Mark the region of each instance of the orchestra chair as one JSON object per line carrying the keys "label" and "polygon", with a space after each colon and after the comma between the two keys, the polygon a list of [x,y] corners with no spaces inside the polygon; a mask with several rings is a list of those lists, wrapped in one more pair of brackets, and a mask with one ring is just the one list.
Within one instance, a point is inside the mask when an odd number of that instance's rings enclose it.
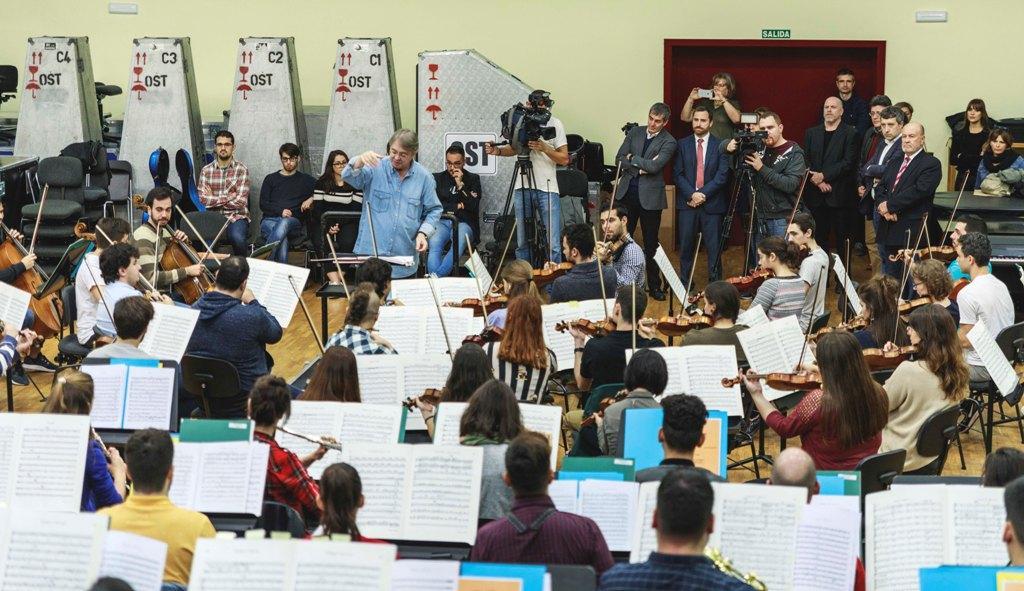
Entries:
{"label": "orchestra chair", "polygon": [[[914,475],[941,475],[951,443],[955,438],[959,449],[959,432],[957,428],[960,412],[959,403],[936,412],[926,419],[920,429],[916,445],[917,452],[923,456],[937,456],[935,460],[920,468],[906,473]],[[963,453],[961,448],[960,455],[963,464]]]}
{"label": "orchestra chair", "polygon": [[884,386],[885,382],[889,379],[896,369],[894,368],[890,369],[886,369],[878,370],[871,372],[872,377],[875,382],[879,384]]}
{"label": "orchestra chair", "polygon": [[271,532],[288,532],[295,539],[301,539],[305,537],[306,531],[302,516],[293,508],[277,502],[269,501],[264,501],[262,508],[262,513],[258,518],[255,525],[255,529],[264,529],[266,538],[270,537]]}
{"label": "orchestra chair", "polygon": [[127,220],[134,220],[134,209],[132,201],[133,189],[132,179],[133,169],[130,162],[122,160],[109,161],[110,180],[108,188],[109,200],[103,204],[103,216],[108,217],[116,217],[116,206],[124,205],[126,209],[125,214]]}
{"label": "orchestra chair", "polygon": [[546,564],[546,568],[551,577],[551,591],[595,591],[597,583],[597,575],[592,566],[586,565]]}
{"label": "orchestra chair", "polygon": [[[624,383],[609,383],[593,388],[590,392],[584,403],[583,408],[578,420],[582,421],[582,419],[592,415],[600,409],[600,404],[603,399],[613,397],[616,393],[624,388]],[[566,454],[574,456],[579,438],[578,423],[569,419],[568,415],[563,418],[563,428],[567,427],[576,432],[572,451]],[[572,414],[574,415],[580,411],[575,411]]]}
{"label": "orchestra chair", "polygon": [[896,476],[903,473],[906,456],[906,450],[898,449],[869,456],[860,461],[854,469],[861,473],[861,508],[863,513],[865,497],[870,494],[887,490]]}
{"label": "orchestra chair", "polygon": [[894,485],[944,484],[961,485],[980,486],[981,482],[981,477],[963,476],[937,476],[909,474],[896,475],[893,481]]}
{"label": "orchestra chair", "polygon": [[[1020,383],[1011,395],[1005,396],[1000,393],[992,379],[985,381],[971,381],[969,385],[970,397],[979,403],[978,407],[982,409],[980,419],[986,454],[991,453],[994,426],[1016,422],[1022,443],[1024,443],[1024,417],[1022,417],[1019,405],[1023,389]],[[1024,321],[1005,328],[995,337],[995,342],[1012,366],[1019,362],[1024,362]],[[1007,416],[1003,406],[1004,402],[1009,403],[1016,412],[1015,416]],[[1000,419],[994,419],[995,408],[998,404]]]}
{"label": "orchestra chair", "polygon": [[63,322],[68,328],[69,334],[62,337],[58,343],[58,353],[57,362],[61,365],[78,364],[93,348],[79,344],[75,328],[77,316],[77,309],[74,283],[62,287],[61,296],[64,315]]}
{"label": "orchestra chair", "polygon": [[[206,251],[204,243],[210,246],[213,254],[218,252],[218,246],[223,244],[227,238],[227,229],[222,233],[218,239],[217,235],[224,225],[226,218],[222,213],[208,210],[203,212],[195,211],[184,214],[199,233],[199,237],[188,223],[179,223],[179,229],[185,233],[197,253],[202,257]],[[211,258],[203,262],[207,268],[214,272],[220,265]],[[213,243],[216,237],[217,242]]]}
{"label": "orchestra chair", "polygon": [[[813,334],[817,332],[821,329],[827,326],[832,311],[826,310],[822,315],[818,317],[814,320],[810,329],[810,333]],[[825,286],[822,286],[822,290],[826,288]]]}
{"label": "orchestra chair", "polygon": [[[582,171],[574,167],[556,170],[556,179],[558,183],[563,226],[577,222],[582,223],[592,221],[587,219],[587,210],[586,206],[589,196],[589,187],[587,175]],[[599,212],[597,213],[598,219],[595,225],[599,225]],[[561,228],[557,234],[561,236]]]}
{"label": "orchestra chair", "polygon": [[203,416],[200,418],[223,419],[246,418],[246,409],[247,393],[241,391],[240,382],[236,368],[228,362],[223,360],[186,354],[181,361],[181,366],[184,389],[197,399]]}
{"label": "orchestra chair", "polygon": [[40,265],[49,268],[56,264],[68,246],[77,240],[74,230],[75,225],[85,214],[84,206],[85,200],[84,186],[85,174],[81,160],[71,157],[56,156],[42,159],[38,165],[35,177],[36,183],[29,183],[34,202],[22,206],[22,225],[20,229],[25,236],[26,245],[31,240],[37,218],[40,214],[39,204],[43,188],[49,187],[42,213],[42,220],[35,249]]}

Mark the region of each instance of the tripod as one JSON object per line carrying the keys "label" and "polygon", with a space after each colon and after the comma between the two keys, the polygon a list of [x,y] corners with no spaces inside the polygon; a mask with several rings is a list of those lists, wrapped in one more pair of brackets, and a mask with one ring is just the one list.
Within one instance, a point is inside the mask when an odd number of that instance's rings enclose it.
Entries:
{"label": "tripod", "polygon": [[752,168],[742,165],[737,168],[738,175],[734,183],[729,208],[724,219],[719,239],[718,252],[710,277],[718,277],[722,270],[722,258],[726,244],[729,238],[733,221],[743,187],[748,187],[751,195],[750,204],[750,221],[746,233],[745,249],[743,253],[744,266],[742,275],[746,275],[749,270],[749,253],[751,246],[754,225],[755,199],[755,191],[752,181]]}
{"label": "tripod", "polygon": [[[524,201],[523,222],[523,231],[526,237],[526,245],[529,249],[531,254],[531,263],[534,268],[539,268],[548,260],[550,247],[549,235],[551,224],[551,208],[558,204],[548,203],[548,221],[539,218],[539,200],[535,200],[540,192],[537,187],[532,164],[528,155],[518,154],[516,158],[512,177],[507,193],[502,215],[504,222],[501,229],[495,232],[495,236],[504,235],[510,210],[514,212],[514,195],[518,178]],[[527,216],[527,207],[531,214]]]}

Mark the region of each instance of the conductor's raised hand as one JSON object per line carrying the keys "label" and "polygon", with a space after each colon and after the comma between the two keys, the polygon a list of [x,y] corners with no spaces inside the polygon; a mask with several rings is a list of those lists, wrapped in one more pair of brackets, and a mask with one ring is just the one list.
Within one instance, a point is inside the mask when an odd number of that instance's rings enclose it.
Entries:
{"label": "conductor's raised hand", "polygon": [[367,151],[356,157],[352,164],[353,169],[358,169],[364,166],[375,167],[379,164],[383,156],[372,151]]}

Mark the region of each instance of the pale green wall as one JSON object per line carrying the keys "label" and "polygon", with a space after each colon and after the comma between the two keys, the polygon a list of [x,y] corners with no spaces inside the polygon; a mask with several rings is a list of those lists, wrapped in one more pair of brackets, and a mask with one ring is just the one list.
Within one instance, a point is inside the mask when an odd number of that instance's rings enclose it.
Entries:
{"label": "pale green wall", "polygon": [[[416,53],[425,50],[473,48],[532,85],[550,90],[557,102],[555,110],[568,130],[605,143],[606,151],[617,148],[622,122],[641,119],[650,103],[663,96],[663,38],[759,38],[761,28],[790,28],[795,39],[858,39],[887,41],[886,92],[896,100],[907,100],[916,107],[915,118],[928,127],[930,148],[941,154],[948,132],[942,117],[960,109],[974,96],[986,98],[990,111],[999,116],[1024,115],[1024,77],[1019,72],[1019,55],[1011,36],[1024,20],[1024,0],[851,0],[723,0],[695,2],[691,0],[625,1],[597,0],[520,1],[494,0],[369,1],[333,0],[138,0],[140,14],[134,16],[108,15],[107,0],[4,0],[0,20],[0,62],[24,66],[26,37],[40,35],[88,35],[96,80],[126,85],[131,38],[146,36],[191,36],[199,96],[204,120],[217,119],[230,102],[237,38],[244,36],[295,36],[305,104],[327,104],[330,98],[331,74],[336,39],[345,36],[390,36],[393,40],[403,123],[414,125]],[[948,24],[914,24],[915,9],[948,9]],[[113,113],[120,114],[125,95],[107,100]],[[0,115],[17,113],[17,100],[3,105]]]}

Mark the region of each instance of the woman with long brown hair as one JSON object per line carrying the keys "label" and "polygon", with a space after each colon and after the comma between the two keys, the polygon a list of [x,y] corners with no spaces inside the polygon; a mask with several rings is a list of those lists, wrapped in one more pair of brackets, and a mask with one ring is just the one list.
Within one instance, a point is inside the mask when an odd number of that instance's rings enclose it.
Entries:
{"label": "woman with long brown hair", "polygon": [[881,275],[872,278],[858,286],[857,293],[862,302],[862,316],[869,322],[865,328],[854,331],[853,335],[863,349],[878,348],[895,339],[895,344],[901,346],[909,344],[903,321],[898,318],[897,295],[897,282],[891,276]]}
{"label": "woman with long brown hair", "polygon": [[919,349],[914,360],[903,361],[885,383],[889,411],[887,424],[882,433],[881,451],[907,449],[904,471],[916,470],[929,464],[935,457],[923,457],[918,454],[916,446],[919,431],[925,420],[934,413],[956,404],[967,394],[969,374],[957,333],[957,328],[949,314],[935,303],[916,309],[910,316],[907,331],[911,343]]}
{"label": "woman with long brown hair", "polygon": [[992,122],[988,115],[984,100],[975,97],[969,101],[966,107],[963,120],[955,125],[952,135],[952,145],[950,153],[950,161],[957,169],[955,185],[956,190],[963,188],[969,191],[975,188],[976,173],[981,159],[982,148],[988,137],[992,126]]}
{"label": "woman with long brown hair", "polygon": [[361,402],[356,358],[352,351],[345,347],[333,346],[326,349],[305,389],[297,399],[301,400],[351,402]]}
{"label": "woman with long brown hair", "polygon": [[[303,204],[302,211],[312,208],[312,214],[309,218],[309,235],[319,258],[331,257],[330,246],[326,244],[326,240],[336,240],[335,252],[346,253],[352,252],[357,236],[360,219],[358,215],[351,216],[325,227],[323,223],[324,214],[345,212],[351,214],[361,214],[363,194],[342,179],[341,174],[350,159],[343,150],[332,150],[324,160],[324,171],[316,181],[313,196]],[[325,268],[329,281],[333,283],[339,283],[341,278],[333,264],[327,264]]]}
{"label": "woman with long brown hair", "polygon": [[327,536],[340,534],[349,535],[352,542],[385,543],[382,541],[362,536],[357,525],[357,512],[365,503],[360,475],[354,467],[344,462],[340,462],[331,465],[324,470],[320,480],[320,494],[316,502],[321,511],[320,527],[314,532],[313,536],[322,535]]}
{"label": "woman with long brown hair", "polygon": [[[527,294],[539,297],[539,293],[533,281],[533,269],[529,263],[519,259],[515,259],[506,263],[502,268],[495,285],[510,301],[516,297]],[[488,315],[486,325],[504,329],[507,321],[507,307],[493,310]]]}
{"label": "woman with long brown hair", "polygon": [[1024,169],[1024,159],[1013,148],[1014,139],[1011,133],[1005,128],[995,128],[990,133],[982,151],[981,158],[977,171],[977,181],[976,186],[980,187],[987,175],[1011,169]]}
{"label": "woman with long brown hair", "polygon": [[823,335],[817,345],[816,353],[822,387],[809,392],[788,415],[784,416],[764,395],[760,381],[744,378],[745,383],[758,410],[767,425],[783,438],[801,436],[801,446],[814,460],[816,468],[820,470],[849,470],[854,468],[860,460],[877,452],[881,441],[881,432],[887,421],[888,405],[885,390],[873,380],[856,338],[848,332],[836,332]]}
{"label": "woman with long brown hair", "polygon": [[504,383],[497,380],[490,380],[474,392],[460,419],[460,445],[479,446],[484,450],[479,519],[498,519],[505,516],[511,507],[513,494],[511,489],[502,478],[505,468],[504,456],[509,442],[523,432],[524,428],[518,403],[511,389]]}
{"label": "woman with long brown hair", "polygon": [[553,353],[545,345],[540,298],[527,294],[513,299],[509,302],[506,324],[501,342],[488,344],[487,351],[493,365],[495,377],[509,386],[518,400],[540,403],[543,398],[549,376],[557,371],[557,364]]}

